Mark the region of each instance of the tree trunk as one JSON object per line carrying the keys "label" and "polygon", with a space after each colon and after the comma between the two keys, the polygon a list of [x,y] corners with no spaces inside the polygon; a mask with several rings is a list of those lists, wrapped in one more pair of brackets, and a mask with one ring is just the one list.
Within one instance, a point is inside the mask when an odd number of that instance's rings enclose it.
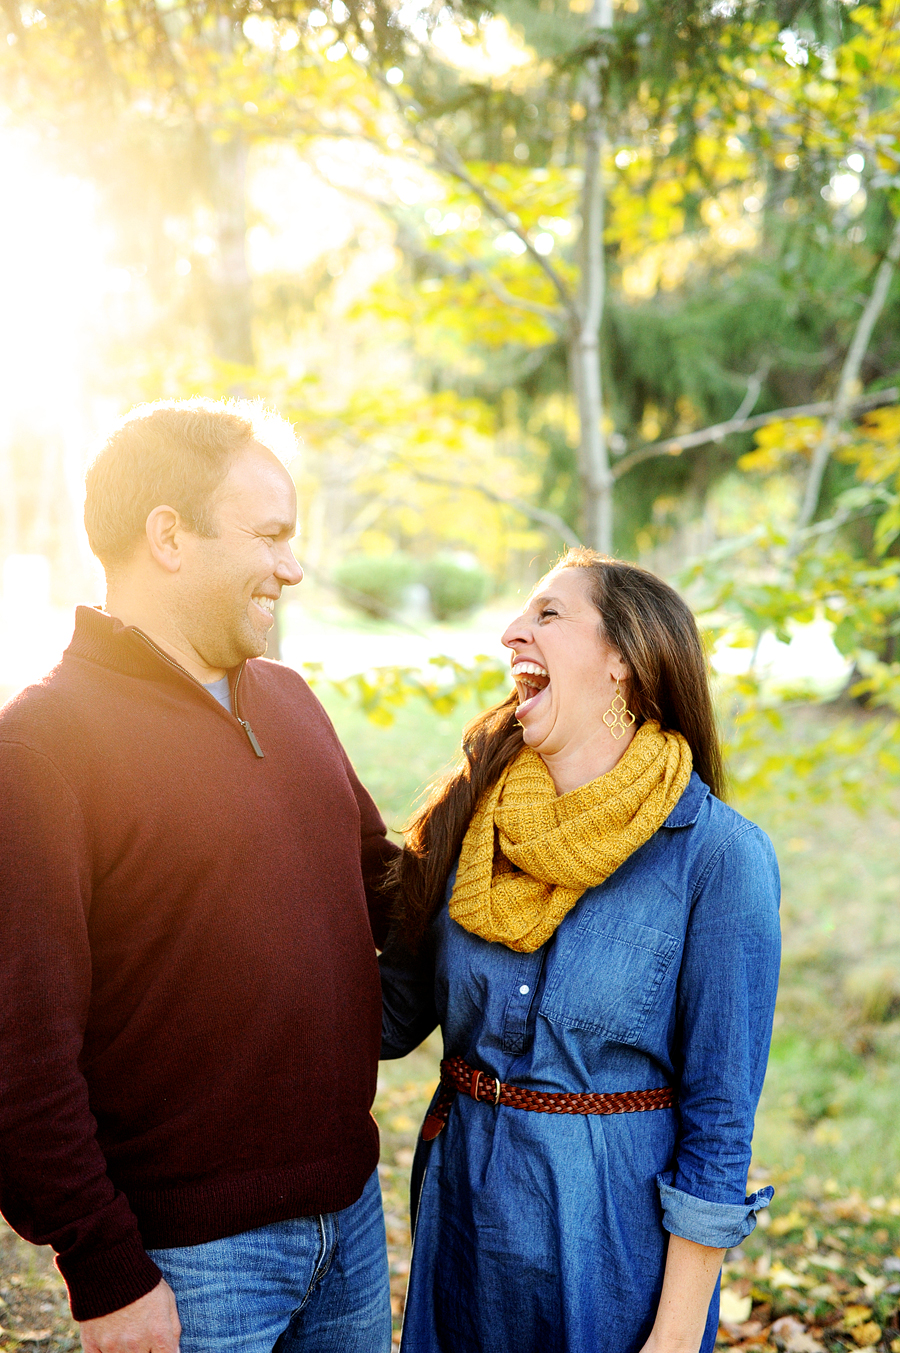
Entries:
{"label": "tree trunk", "polygon": [[[582,193],[581,274],[576,317],[570,339],[570,367],[579,416],[579,467],[582,486],[583,534],[588,543],[605,554],[611,553],[613,522],[613,481],[603,420],[602,378],[599,344],[605,294],[605,266],[603,238],[605,198],[602,161],[605,132],[602,113],[601,81],[605,62],[600,53],[587,61],[584,85],[585,123],[584,151],[585,159]],[[612,0],[594,0],[591,16],[591,27],[602,32],[611,30],[613,22]]]}
{"label": "tree trunk", "polygon": [[[210,275],[211,288],[207,303],[209,329],[214,352],[222,361],[249,366],[254,364],[251,281],[246,252],[247,215],[246,208],[246,184],[249,144],[238,131],[222,140],[222,128],[207,129],[205,135],[210,202],[215,215],[216,250],[211,260]],[[213,40],[220,53],[230,57],[235,51],[236,28],[233,16],[222,12],[217,17]]]}
{"label": "tree trunk", "polygon": [[251,281],[246,252],[246,179],[248,144],[242,137],[235,136],[224,142],[210,140],[208,144],[211,184],[211,197],[216,219],[216,250],[210,270],[211,289],[208,314],[213,349],[221,360],[249,366],[253,364]]}

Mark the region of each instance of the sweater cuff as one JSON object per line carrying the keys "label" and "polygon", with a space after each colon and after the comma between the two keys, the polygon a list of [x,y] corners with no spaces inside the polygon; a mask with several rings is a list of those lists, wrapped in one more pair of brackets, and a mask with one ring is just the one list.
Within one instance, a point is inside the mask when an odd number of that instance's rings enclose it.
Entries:
{"label": "sweater cuff", "polygon": [[133,1235],[113,1247],[76,1260],[57,1259],[57,1265],[66,1283],[73,1319],[83,1321],[104,1316],[131,1304],[154,1289],[162,1279],[161,1271],[147,1254],[138,1235]]}
{"label": "sweater cuff", "polygon": [[775,1190],[769,1185],[746,1198],[744,1204],[729,1204],[709,1202],[675,1188],[666,1182],[665,1176],[658,1175],[657,1180],[663,1212],[662,1224],[667,1231],[699,1244],[715,1248],[732,1248],[739,1244],[756,1226],[756,1213],[769,1205]]}

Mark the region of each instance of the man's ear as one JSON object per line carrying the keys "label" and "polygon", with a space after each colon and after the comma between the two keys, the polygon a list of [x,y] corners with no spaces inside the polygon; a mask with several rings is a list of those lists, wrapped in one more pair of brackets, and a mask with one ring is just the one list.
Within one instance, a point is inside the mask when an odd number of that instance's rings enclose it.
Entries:
{"label": "man's ear", "polygon": [[150,552],[154,560],[166,571],[175,573],[180,570],[183,557],[182,538],[185,527],[179,513],[165,504],[152,509],[146,521],[145,530]]}

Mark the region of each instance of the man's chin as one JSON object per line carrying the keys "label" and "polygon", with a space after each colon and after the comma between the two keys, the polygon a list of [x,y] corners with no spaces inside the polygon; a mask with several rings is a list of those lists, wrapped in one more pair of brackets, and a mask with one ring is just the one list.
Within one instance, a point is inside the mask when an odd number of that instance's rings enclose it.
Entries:
{"label": "man's chin", "polygon": [[248,641],[245,652],[242,656],[247,659],[265,656],[267,652],[269,642],[270,632],[263,634],[255,632],[252,640]]}

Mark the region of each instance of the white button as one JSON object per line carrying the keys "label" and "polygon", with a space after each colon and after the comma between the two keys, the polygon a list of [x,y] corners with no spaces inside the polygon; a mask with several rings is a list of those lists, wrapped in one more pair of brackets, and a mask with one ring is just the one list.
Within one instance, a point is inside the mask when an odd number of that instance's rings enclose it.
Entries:
{"label": "white button", "polygon": [[530,989],[528,985],[523,984],[519,989],[519,993],[523,995],[528,994]]}

